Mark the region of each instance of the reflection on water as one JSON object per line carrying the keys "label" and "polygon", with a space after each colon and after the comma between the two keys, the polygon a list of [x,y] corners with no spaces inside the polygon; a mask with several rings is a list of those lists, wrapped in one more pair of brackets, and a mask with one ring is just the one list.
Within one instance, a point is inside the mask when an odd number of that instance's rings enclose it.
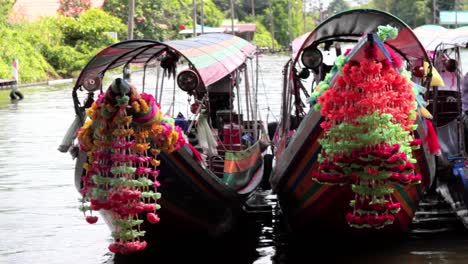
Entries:
{"label": "reflection on water", "polygon": [[[321,236],[298,240],[287,235],[276,209],[270,213],[253,213],[251,223],[246,224],[246,232],[226,243],[208,243],[196,240],[191,246],[156,249],[137,258],[115,257],[106,250],[111,240],[109,229],[102,222],[92,225],[87,224],[77,208],[79,196],[73,184],[74,162],[69,154],[60,153],[57,149],[74,116],[71,95],[71,84],[65,86],[26,88],[20,89],[25,96],[24,100],[17,102],[0,100],[0,235],[0,263],[19,263],[52,264],[75,263],[87,264],[108,263],[137,263],[138,259],[147,263],[181,263],[174,260],[182,259],[204,263],[270,264],[313,263],[457,263],[465,263],[468,258],[468,235],[464,232],[449,233],[423,237],[408,237],[395,241],[374,241],[370,244],[356,241],[342,242],[342,238],[331,239]],[[261,109],[271,122],[279,112],[281,81],[280,70],[287,58],[278,56],[264,56],[260,93],[263,97]],[[274,196],[270,195],[271,207],[276,208]],[[9,93],[0,93],[3,98]]]}
{"label": "reflection on water", "polygon": [[[85,223],[77,210],[78,195],[73,185],[73,161],[69,155],[58,152],[57,148],[73,116],[71,97],[71,91],[65,87],[38,87],[36,88],[20,89],[25,96],[23,100],[0,105],[0,199],[1,203],[0,220],[0,232],[2,236],[0,243],[0,263],[73,263],[78,255],[83,263],[99,263],[110,256],[104,256],[108,231],[107,227],[102,224],[91,226]],[[1,96],[9,96],[6,92]]]}

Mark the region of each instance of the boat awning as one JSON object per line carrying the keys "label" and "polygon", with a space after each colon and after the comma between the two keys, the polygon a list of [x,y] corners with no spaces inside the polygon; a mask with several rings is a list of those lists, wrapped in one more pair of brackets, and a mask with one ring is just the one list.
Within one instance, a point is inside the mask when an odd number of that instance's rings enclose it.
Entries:
{"label": "boat awning", "polygon": [[384,42],[397,51],[405,56],[410,60],[427,59],[427,55],[426,51],[410,27],[398,18],[388,13],[382,11],[371,9],[355,9],[340,13],[327,19],[310,32],[297,38],[292,44],[293,52],[293,58],[299,59],[297,57],[303,49],[315,43],[320,43],[332,38],[352,39],[356,39],[368,33],[376,32],[379,26],[384,26],[389,25],[398,29],[399,31],[397,38],[387,40]]}
{"label": "boat awning", "polygon": [[133,40],[123,41],[110,46],[104,49],[91,59],[81,72],[79,77],[75,84],[75,89],[83,85],[85,79],[89,76],[103,76],[106,71],[131,63],[146,63],[168,50],[172,51],[183,56],[194,68],[199,74],[204,85],[207,86],[219,80],[233,71],[244,63],[246,59],[255,53],[256,47],[247,41],[239,37],[230,34],[218,33],[212,33],[186,39],[161,42],[153,40]]}
{"label": "boat awning", "polygon": [[462,47],[466,47],[468,43],[468,27],[463,27],[455,29],[448,29],[440,26],[432,25],[424,25],[414,29],[414,32],[421,42],[424,47],[429,51],[434,51],[439,44],[447,44],[454,45]]}

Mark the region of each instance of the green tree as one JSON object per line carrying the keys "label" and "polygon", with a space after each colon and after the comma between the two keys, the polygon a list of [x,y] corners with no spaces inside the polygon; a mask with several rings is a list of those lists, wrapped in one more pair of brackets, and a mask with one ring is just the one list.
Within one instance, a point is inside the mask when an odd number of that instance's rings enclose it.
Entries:
{"label": "green tree", "polygon": [[3,24],[5,24],[7,21],[8,15],[10,12],[15,1],[16,0],[0,0],[0,25]]}
{"label": "green tree", "polygon": [[[256,30],[253,41],[257,47],[278,47],[280,46],[278,42],[276,40],[272,41],[272,35],[268,29],[261,23],[258,20],[256,24],[257,25]],[[257,16],[257,18],[262,19],[261,16]]]}
{"label": "green tree", "polygon": [[[203,20],[205,25],[215,27],[220,26],[224,16],[222,12],[216,5],[212,0],[204,0],[203,3]],[[199,2],[197,6],[197,23],[200,24],[201,22],[202,16],[201,5],[199,0],[196,0]],[[192,0],[183,0],[183,5],[188,11],[188,9],[192,10]],[[192,20],[192,18],[189,19]]]}
{"label": "green tree", "polygon": [[393,4],[394,4],[395,0],[374,0],[370,2],[372,7],[383,11],[390,12],[391,9]]}
{"label": "green tree", "polygon": [[[68,17],[61,17],[58,22],[64,35],[64,44],[80,49],[80,51],[89,51],[90,49],[101,48],[116,42],[117,41],[105,33],[107,32],[118,32],[119,37],[123,38],[126,31],[126,26],[118,19],[99,9],[94,8],[86,11],[76,18]],[[87,46],[87,49],[83,49],[83,45]]]}
{"label": "green tree", "polygon": [[263,15],[265,14],[265,10],[268,8],[269,0],[264,1],[254,0],[241,0],[241,5],[244,12],[242,13],[248,14],[250,17],[252,14],[252,4],[254,8],[255,15]]}
{"label": "green tree", "polygon": [[425,0],[406,1],[394,0],[373,0],[370,5],[371,7],[385,11],[397,17],[403,21],[411,27],[416,27],[425,23],[425,12],[426,14],[425,5]]}
{"label": "green tree", "polygon": [[349,9],[350,9],[350,5],[344,0],[333,0],[329,5],[327,9],[327,12],[329,16],[345,11]]}
{"label": "green tree", "polygon": [[427,18],[426,20],[428,23],[439,24],[440,12],[440,11],[457,10],[467,10],[468,8],[468,1],[452,0],[428,0],[426,4],[427,10]]}
{"label": "green tree", "polygon": [[[275,39],[283,46],[288,47],[291,40],[292,40],[303,33],[303,16],[302,1],[294,1],[290,0],[288,4],[288,0],[272,0],[272,14],[268,14],[268,20],[270,15],[275,19],[273,19],[275,34]],[[290,15],[288,12],[288,5],[291,5]],[[270,21],[266,21],[264,23],[266,24]]]}
{"label": "green tree", "polygon": [[[279,44],[283,46],[289,46],[290,38],[294,38],[305,32],[305,27],[309,29],[313,26],[304,23],[304,17],[308,18],[304,15],[303,4],[303,0],[253,0],[234,0],[235,16],[240,21],[246,21],[250,22],[254,21],[252,14],[252,3],[254,7],[256,19],[257,31],[255,34],[259,34],[258,29],[261,23],[270,33],[274,29],[274,35]],[[224,13],[226,17],[231,17],[230,0],[213,0]],[[288,9],[288,5],[291,5],[291,16],[289,16]],[[291,22],[291,33],[289,24]]]}
{"label": "green tree", "polygon": [[[15,27],[0,27],[0,78],[7,79],[12,78],[12,71],[11,67],[13,59],[19,59],[20,65],[20,82],[31,82],[45,80],[51,77],[56,77],[57,75],[53,68],[44,58],[31,42],[27,39],[29,32],[21,30]],[[11,45],[11,43],[21,43],[21,45]]]}
{"label": "green tree", "polygon": [[48,47],[45,56],[48,60],[57,70],[61,74],[65,76],[73,76],[88,62],[90,58],[103,48],[116,42],[118,40],[111,37],[107,32],[116,32],[119,37],[124,38],[126,30],[126,26],[116,17],[110,15],[99,9],[93,8],[86,11],[77,17],[60,17],[57,22],[63,35],[62,45]]}
{"label": "green tree", "polygon": [[221,11],[225,11],[230,9],[230,0],[212,0]]}
{"label": "green tree", "polygon": [[[126,37],[126,25],[120,22],[119,18],[110,15],[99,9],[90,9],[75,17],[66,16],[52,17],[45,17],[31,23],[25,22],[10,24],[5,21],[6,11],[0,27],[0,78],[6,79],[11,77],[11,64],[14,58],[20,60],[20,82],[32,82],[46,80],[59,77],[76,77],[79,72],[89,60],[93,56],[105,47],[118,41],[107,32],[117,32],[118,36]],[[0,5],[1,10],[7,7]],[[14,45],[14,43],[21,43],[21,45]]]}
{"label": "green tree", "polygon": [[[135,1],[135,23],[134,38],[145,38],[163,40],[177,37],[180,25],[191,25],[192,5],[192,0],[160,0],[158,1],[150,0]],[[115,15],[120,18],[123,23],[128,24],[128,0],[107,0],[103,6],[104,10]],[[211,0],[204,0],[204,21],[206,26],[219,26],[223,17],[222,13]],[[197,7],[197,21],[200,21],[201,10]]]}

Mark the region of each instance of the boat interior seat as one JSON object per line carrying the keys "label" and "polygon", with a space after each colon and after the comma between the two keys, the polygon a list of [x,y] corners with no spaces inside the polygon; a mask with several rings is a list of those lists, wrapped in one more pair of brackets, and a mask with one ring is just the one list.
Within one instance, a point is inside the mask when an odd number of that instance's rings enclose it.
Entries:
{"label": "boat interior seat", "polygon": [[248,147],[244,145],[240,144],[224,144],[222,145],[218,145],[217,148],[218,155],[216,155],[209,157],[209,159],[208,166],[211,171],[220,178],[223,178],[224,172],[224,163],[225,159],[224,158],[226,151],[232,150],[233,151],[238,151],[247,149]]}
{"label": "boat interior seat", "polygon": [[[429,90],[426,101],[430,104],[426,107],[434,117],[433,122],[437,128],[438,127],[443,126],[458,118],[461,114],[461,109],[460,94],[458,91],[453,91],[439,90],[435,99],[434,97],[434,92]],[[435,102],[435,108],[433,107]]]}
{"label": "boat interior seat", "polygon": [[242,124],[243,122],[243,115],[241,114],[237,114],[236,112],[232,112],[229,110],[218,110],[216,113],[216,125],[215,123],[216,128],[221,129],[222,129],[224,124],[234,123],[237,124]]}
{"label": "boat interior seat", "polygon": [[210,170],[217,176],[222,179],[224,174],[224,160],[223,156],[225,155],[214,155],[216,156],[211,156],[209,159],[208,165]]}

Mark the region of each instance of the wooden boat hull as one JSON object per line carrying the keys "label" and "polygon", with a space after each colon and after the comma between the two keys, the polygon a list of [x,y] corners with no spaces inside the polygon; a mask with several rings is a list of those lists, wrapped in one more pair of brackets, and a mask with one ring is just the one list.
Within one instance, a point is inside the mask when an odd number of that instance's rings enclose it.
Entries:
{"label": "wooden boat hull", "polygon": [[[60,147],[60,151],[67,151],[77,136],[79,149],[87,153],[81,153],[76,169],[75,184],[83,195],[81,210],[90,224],[98,219],[91,212],[99,210],[112,230],[114,241],[109,247],[109,251],[127,254],[143,250],[153,242],[205,237],[212,238],[224,237],[238,228],[245,217],[244,205],[261,181],[263,174],[263,150],[258,143],[261,138],[261,126],[253,126],[261,122],[250,112],[244,120],[241,112],[234,121],[233,89],[240,84],[231,81],[242,73],[248,80],[246,60],[253,57],[256,47],[243,39],[229,34],[209,34],[187,39],[163,42],[152,40],[133,40],[117,43],[104,49],[91,59],[81,72],[72,92],[77,117]],[[116,78],[104,93],[102,87],[102,80],[108,70],[135,65],[143,68],[142,81],[138,86],[143,92],[139,93],[137,86],[122,78]],[[189,124],[181,112],[174,119],[179,103],[175,100],[176,82],[182,92],[195,101],[190,106],[194,120]],[[145,92],[147,67],[153,68],[157,66],[155,96]],[[163,90],[168,79],[174,78],[174,87],[170,111],[164,114],[160,105],[165,105],[166,97]],[[88,93],[85,105],[81,105],[78,94],[84,88]],[[229,129],[219,130],[227,124],[240,126],[236,134]],[[186,137],[191,134],[196,135],[197,141],[189,144]],[[241,127],[245,122],[249,126],[242,130],[247,138],[241,140]],[[216,119],[228,109],[229,119]],[[227,142],[228,137],[237,136],[236,142]],[[232,104],[216,104],[222,99]],[[101,91],[96,101],[94,92]],[[246,102],[251,105],[251,97],[247,96]],[[225,152],[218,151],[217,147],[221,147]],[[245,80],[246,89],[250,88]]]}
{"label": "wooden boat hull", "polygon": [[[340,185],[327,185],[318,183],[312,179],[313,172],[317,170],[319,164],[317,157],[321,150],[321,146],[318,140],[324,131],[319,124],[323,120],[321,114],[312,110],[305,117],[292,140],[276,164],[270,180],[274,191],[277,195],[280,208],[288,228],[293,232],[299,234],[314,232],[350,232],[354,233],[385,232],[391,233],[408,231],[416,209],[424,192],[431,184],[434,176],[435,166],[434,158],[425,147],[415,150],[413,154],[418,161],[416,167],[417,171],[423,176],[422,184],[402,186],[396,184],[392,185],[395,189],[391,199],[400,202],[402,209],[396,216],[395,222],[391,225],[377,230],[351,228],[347,223],[345,217],[347,212],[353,209],[348,204],[354,197],[350,184]],[[416,135],[422,138],[426,135],[424,128],[420,122]]]}
{"label": "wooden boat hull", "polygon": [[[423,96],[428,82],[423,73],[411,75],[409,65],[421,68],[424,64],[431,65],[426,51],[407,25],[392,15],[381,11],[369,9],[355,9],[336,14],[320,24],[312,31],[292,42],[292,58],[285,66],[284,72],[282,109],[275,152],[276,163],[270,179],[273,190],[277,195],[280,209],[289,230],[297,234],[316,233],[343,233],[368,234],[379,233],[400,234],[409,230],[415,212],[424,193],[431,186],[435,173],[434,153],[438,152],[433,143],[437,141]],[[323,62],[324,55],[330,54],[332,45],[335,50],[336,59],[333,66]],[[342,54],[341,45],[353,42],[353,47]],[[291,125],[292,116],[301,121],[299,127]],[[311,109],[305,112],[304,96]],[[393,81],[404,76],[408,79],[398,83]],[[312,85],[311,95],[306,88],[305,83]],[[392,30],[392,36],[387,35]],[[405,67],[403,61],[408,63]]]}
{"label": "wooden boat hull", "polygon": [[[156,224],[149,224],[146,220],[142,228],[146,231],[145,238],[148,242],[158,240],[165,241],[177,238],[218,238],[236,229],[245,219],[245,214],[243,210],[241,197],[233,190],[229,188],[221,181],[209,174],[192,156],[188,147],[182,147],[179,151],[169,154],[161,154],[160,174],[157,178],[161,184],[157,191],[163,195],[158,201],[162,207],[158,211],[161,221]],[[100,209],[100,213],[112,231],[114,230],[113,217],[111,211]],[[81,184],[80,180],[82,169],[77,169],[75,177],[78,189]],[[78,158],[77,168],[82,168],[83,160]]]}

